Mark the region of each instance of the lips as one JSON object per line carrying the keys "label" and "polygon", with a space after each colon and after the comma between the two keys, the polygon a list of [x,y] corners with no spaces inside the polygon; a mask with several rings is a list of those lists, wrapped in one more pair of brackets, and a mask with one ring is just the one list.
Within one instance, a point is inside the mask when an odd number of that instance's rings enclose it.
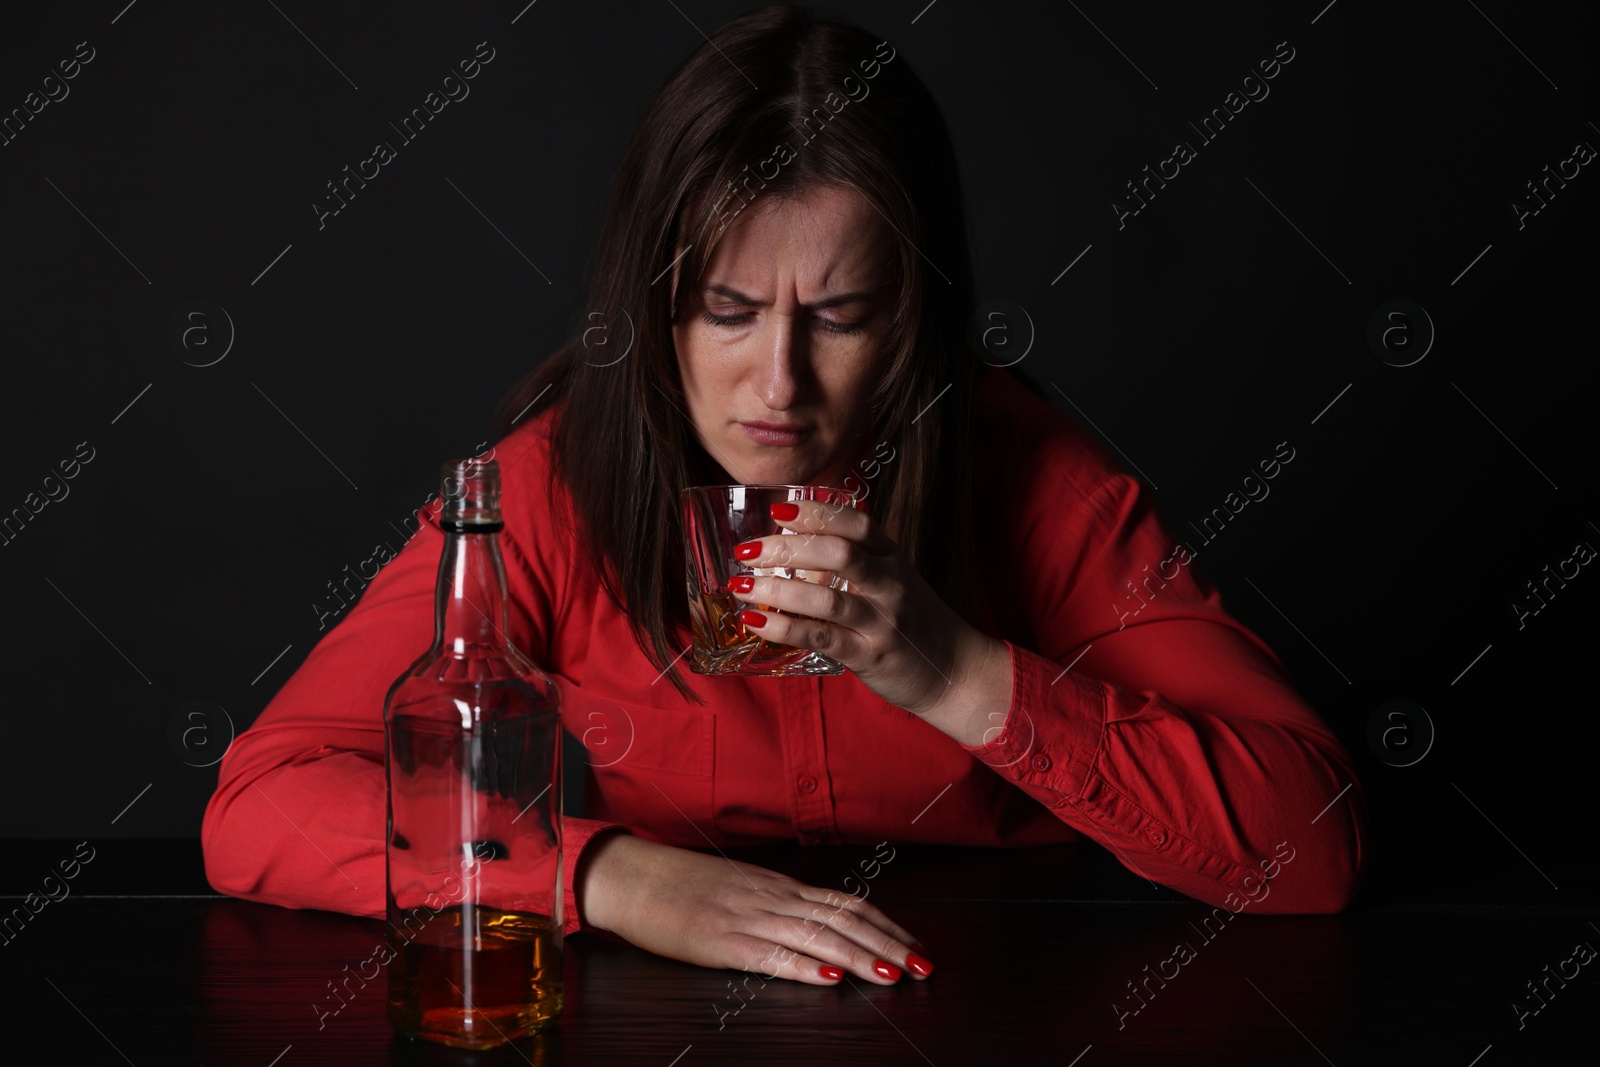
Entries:
{"label": "lips", "polygon": [[814,428],[803,424],[776,424],[758,420],[738,423],[752,440],[761,444],[781,446],[791,446],[799,444]]}

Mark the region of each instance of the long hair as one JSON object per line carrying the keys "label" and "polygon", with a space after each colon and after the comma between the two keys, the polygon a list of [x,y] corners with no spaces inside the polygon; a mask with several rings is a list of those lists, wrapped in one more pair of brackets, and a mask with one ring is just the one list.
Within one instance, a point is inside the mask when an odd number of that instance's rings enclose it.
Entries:
{"label": "long hair", "polygon": [[[700,700],[675,668],[683,649],[673,634],[690,626],[679,500],[701,446],[690,427],[671,328],[684,294],[696,292],[720,238],[748,204],[761,197],[790,197],[819,186],[852,187],[888,222],[898,248],[890,266],[898,299],[886,335],[887,369],[871,397],[872,437],[860,462],[872,476],[852,472],[872,498],[871,513],[945,602],[969,620],[973,591],[970,413],[976,361],[963,347],[975,298],[956,160],[942,114],[903,56],[859,27],[787,4],[751,10],[724,24],[666,80],[637,124],[614,181],[591,272],[583,327],[513,388],[495,409],[490,439],[501,437],[519,421],[564,401],[553,428],[553,473],[564,481],[608,598],[627,615],[638,646],[690,701]],[[876,465],[874,443],[894,448],[892,461]]]}

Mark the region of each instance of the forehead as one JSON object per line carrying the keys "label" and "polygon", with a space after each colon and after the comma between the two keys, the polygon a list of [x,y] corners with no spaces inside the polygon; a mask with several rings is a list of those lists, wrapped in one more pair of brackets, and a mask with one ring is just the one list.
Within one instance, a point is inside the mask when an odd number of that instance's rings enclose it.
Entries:
{"label": "forehead", "polygon": [[892,251],[890,233],[877,209],[854,189],[824,185],[784,198],[760,198],[740,212],[713,252],[707,271],[706,280],[743,289],[769,287],[775,279],[792,279],[799,288],[836,289],[846,284],[870,282]]}

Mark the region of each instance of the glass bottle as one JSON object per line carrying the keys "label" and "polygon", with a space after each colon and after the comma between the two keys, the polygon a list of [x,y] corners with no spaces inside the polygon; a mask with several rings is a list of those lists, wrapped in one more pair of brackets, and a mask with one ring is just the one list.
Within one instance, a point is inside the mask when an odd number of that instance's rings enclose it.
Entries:
{"label": "glass bottle", "polygon": [[388,795],[387,877],[388,1013],[395,1030],[406,1037],[474,1049],[492,1048],[544,1028],[558,1018],[563,1005],[559,701],[555,683],[507,639],[507,581],[497,536],[502,527],[498,462],[469,459],[444,463],[441,526],[446,535],[437,580],[434,643],[391,686],[384,709]]}

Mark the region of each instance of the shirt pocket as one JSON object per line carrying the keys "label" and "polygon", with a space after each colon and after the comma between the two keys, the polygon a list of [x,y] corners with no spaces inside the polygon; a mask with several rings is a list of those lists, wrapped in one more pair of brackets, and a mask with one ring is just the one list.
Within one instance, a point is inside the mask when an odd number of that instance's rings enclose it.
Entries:
{"label": "shirt pocket", "polygon": [[603,697],[591,699],[570,718],[568,725],[584,749],[588,778],[587,806],[589,817],[622,823],[643,836],[687,847],[705,847],[707,834],[715,839],[715,714],[708,710],[653,707]]}

